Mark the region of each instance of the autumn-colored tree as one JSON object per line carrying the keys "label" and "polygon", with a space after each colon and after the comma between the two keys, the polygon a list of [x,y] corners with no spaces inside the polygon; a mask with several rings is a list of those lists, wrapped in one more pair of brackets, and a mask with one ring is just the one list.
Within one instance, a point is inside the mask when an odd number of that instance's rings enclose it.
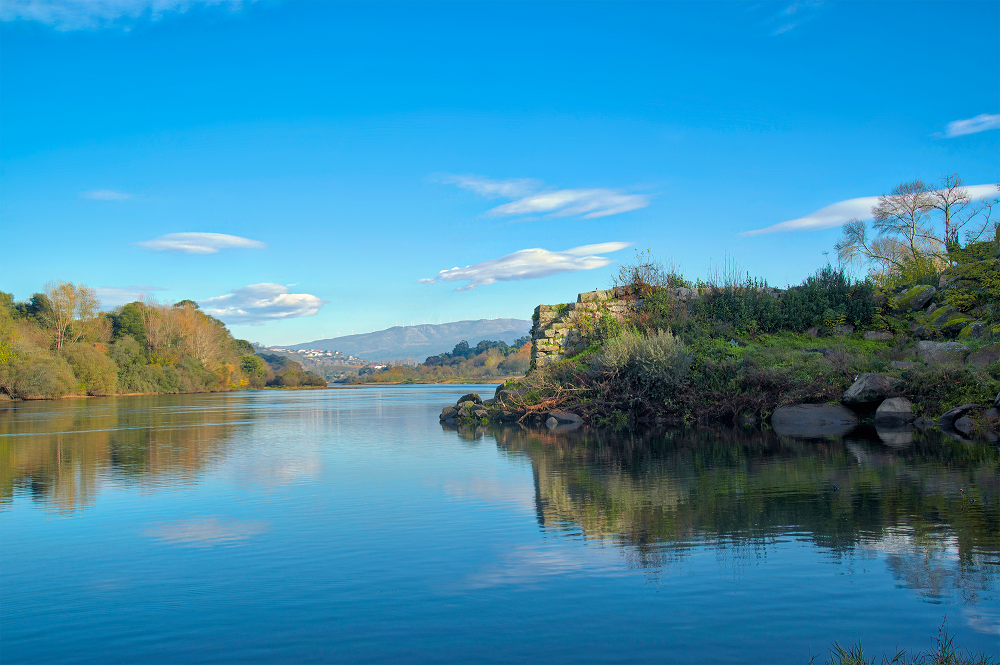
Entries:
{"label": "autumn-colored tree", "polygon": [[94,289],[82,285],[75,285],[71,282],[48,282],[45,288],[45,295],[49,302],[51,308],[43,314],[43,321],[53,332],[55,349],[60,349],[68,342],[74,342],[83,338],[87,331],[88,326],[92,325],[97,316],[99,303]]}

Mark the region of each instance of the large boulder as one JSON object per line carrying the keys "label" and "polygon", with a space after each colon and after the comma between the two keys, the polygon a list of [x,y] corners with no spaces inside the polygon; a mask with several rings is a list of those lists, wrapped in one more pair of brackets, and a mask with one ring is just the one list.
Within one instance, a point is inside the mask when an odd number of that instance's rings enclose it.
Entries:
{"label": "large boulder", "polygon": [[889,427],[901,425],[908,425],[913,422],[914,418],[912,411],[912,403],[907,399],[900,397],[885,399],[877,408],[874,419],[876,426],[884,426]]}
{"label": "large boulder", "polygon": [[858,422],[857,416],[847,408],[834,404],[798,404],[777,408],[771,416],[771,424],[778,435],[806,438],[814,438],[837,437],[845,435],[855,428]]}
{"label": "large boulder", "polygon": [[445,421],[457,417],[459,412],[458,408],[451,406],[447,406],[449,407],[444,407],[440,415],[440,420]]}
{"label": "large boulder", "polygon": [[573,424],[582,424],[583,420],[580,416],[574,413],[566,411],[553,410],[549,412],[549,416],[556,419],[558,423]]}
{"label": "large boulder", "polygon": [[966,362],[979,367],[984,367],[994,363],[1000,361],[1000,341],[983,347],[969,355]]}
{"label": "large boulder", "polygon": [[969,412],[978,407],[980,405],[973,403],[969,403],[954,408],[947,411],[941,415],[938,421],[938,426],[942,431],[947,432],[954,431],[955,421],[965,416]]}
{"label": "large boulder", "polygon": [[868,373],[860,375],[853,385],[843,394],[842,403],[850,405],[864,405],[880,402],[888,397],[899,381],[895,378],[883,375]]}
{"label": "large boulder", "polygon": [[923,309],[937,293],[937,288],[927,285],[920,285],[911,288],[899,296],[896,300],[896,305],[892,311],[896,314],[901,314],[910,311],[915,311]]}
{"label": "large boulder", "polygon": [[936,342],[924,340],[917,343],[916,348],[918,354],[923,361],[929,365],[944,365],[959,364],[963,362],[969,350],[966,345],[956,342]]}
{"label": "large boulder", "polygon": [[479,394],[475,393],[470,393],[463,396],[458,399],[457,404],[461,404],[468,401],[472,401],[476,404],[482,404],[482,400]]}

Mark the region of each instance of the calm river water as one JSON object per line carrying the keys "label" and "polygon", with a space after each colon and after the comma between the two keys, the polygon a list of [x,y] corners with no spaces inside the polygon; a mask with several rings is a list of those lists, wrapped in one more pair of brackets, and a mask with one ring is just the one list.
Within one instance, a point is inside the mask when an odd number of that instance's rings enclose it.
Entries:
{"label": "calm river water", "polygon": [[556,435],[512,429],[459,430],[439,424],[437,414],[468,387],[430,386],[89,399],[0,405],[0,656],[5,663],[358,662],[808,662],[810,654],[826,655],[832,642],[862,640],[867,653],[929,648],[945,616],[958,644],[996,655],[1000,630],[999,454],[996,447],[927,439],[890,447],[873,440],[794,441],[757,433],[671,431],[635,436],[590,431]]}

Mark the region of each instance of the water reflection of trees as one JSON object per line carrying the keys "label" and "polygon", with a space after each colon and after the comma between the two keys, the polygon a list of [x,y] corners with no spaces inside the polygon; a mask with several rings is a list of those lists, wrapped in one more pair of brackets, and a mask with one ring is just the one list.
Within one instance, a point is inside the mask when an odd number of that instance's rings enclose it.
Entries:
{"label": "water reflection of trees", "polygon": [[0,416],[0,503],[10,503],[15,493],[24,493],[56,510],[71,511],[93,503],[101,483],[108,479],[131,484],[152,485],[163,483],[175,485],[195,480],[210,461],[219,455],[234,431],[254,415],[239,401],[212,400],[212,408],[193,407],[200,395],[108,398],[70,404],[59,402],[8,408]]}
{"label": "water reflection of trees", "polygon": [[979,593],[995,586],[996,562],[1000,547],[1000,457],[997,448],[926,438],[904,449],[891,449],[870,440],[794,441],[760,433],[702,432],[664,432],[622,436],[587,430],[557,435],[508,427],[489,430],[502,450],[530,458],[534,475],[539,523],[549,530],[583,530],[586,537],[609,540],[623,546],[627,559],[638,566],[663,567],[693,547],[709,542],[733,565],[746,565],[766,556],[771,543],[780,538],[805,538],[841,557],[865,556],[866,551],[883,551],[895,577],[930,597],[937,597],[945,590],[960,589],[968,602],[976,602]]}

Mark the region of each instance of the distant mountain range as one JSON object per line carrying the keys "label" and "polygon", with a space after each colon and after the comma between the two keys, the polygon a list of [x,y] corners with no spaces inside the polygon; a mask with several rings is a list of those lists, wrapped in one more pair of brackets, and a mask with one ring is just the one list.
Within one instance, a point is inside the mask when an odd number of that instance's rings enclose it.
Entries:
{"label": "distant mountain range", "polygon": [[463,339],[473,346],[482,340],[501,340],[509,344],[518,338],[528,334],[532,325],[530,321],[514,319],[483,319],[432,325],[396,326],[382,331],[323,339],[295,345],[273,347],[293,350],[312,349],[335,351],[366,360],[397,360],[407,358],[422,360],[429,356],[452,350]]}

